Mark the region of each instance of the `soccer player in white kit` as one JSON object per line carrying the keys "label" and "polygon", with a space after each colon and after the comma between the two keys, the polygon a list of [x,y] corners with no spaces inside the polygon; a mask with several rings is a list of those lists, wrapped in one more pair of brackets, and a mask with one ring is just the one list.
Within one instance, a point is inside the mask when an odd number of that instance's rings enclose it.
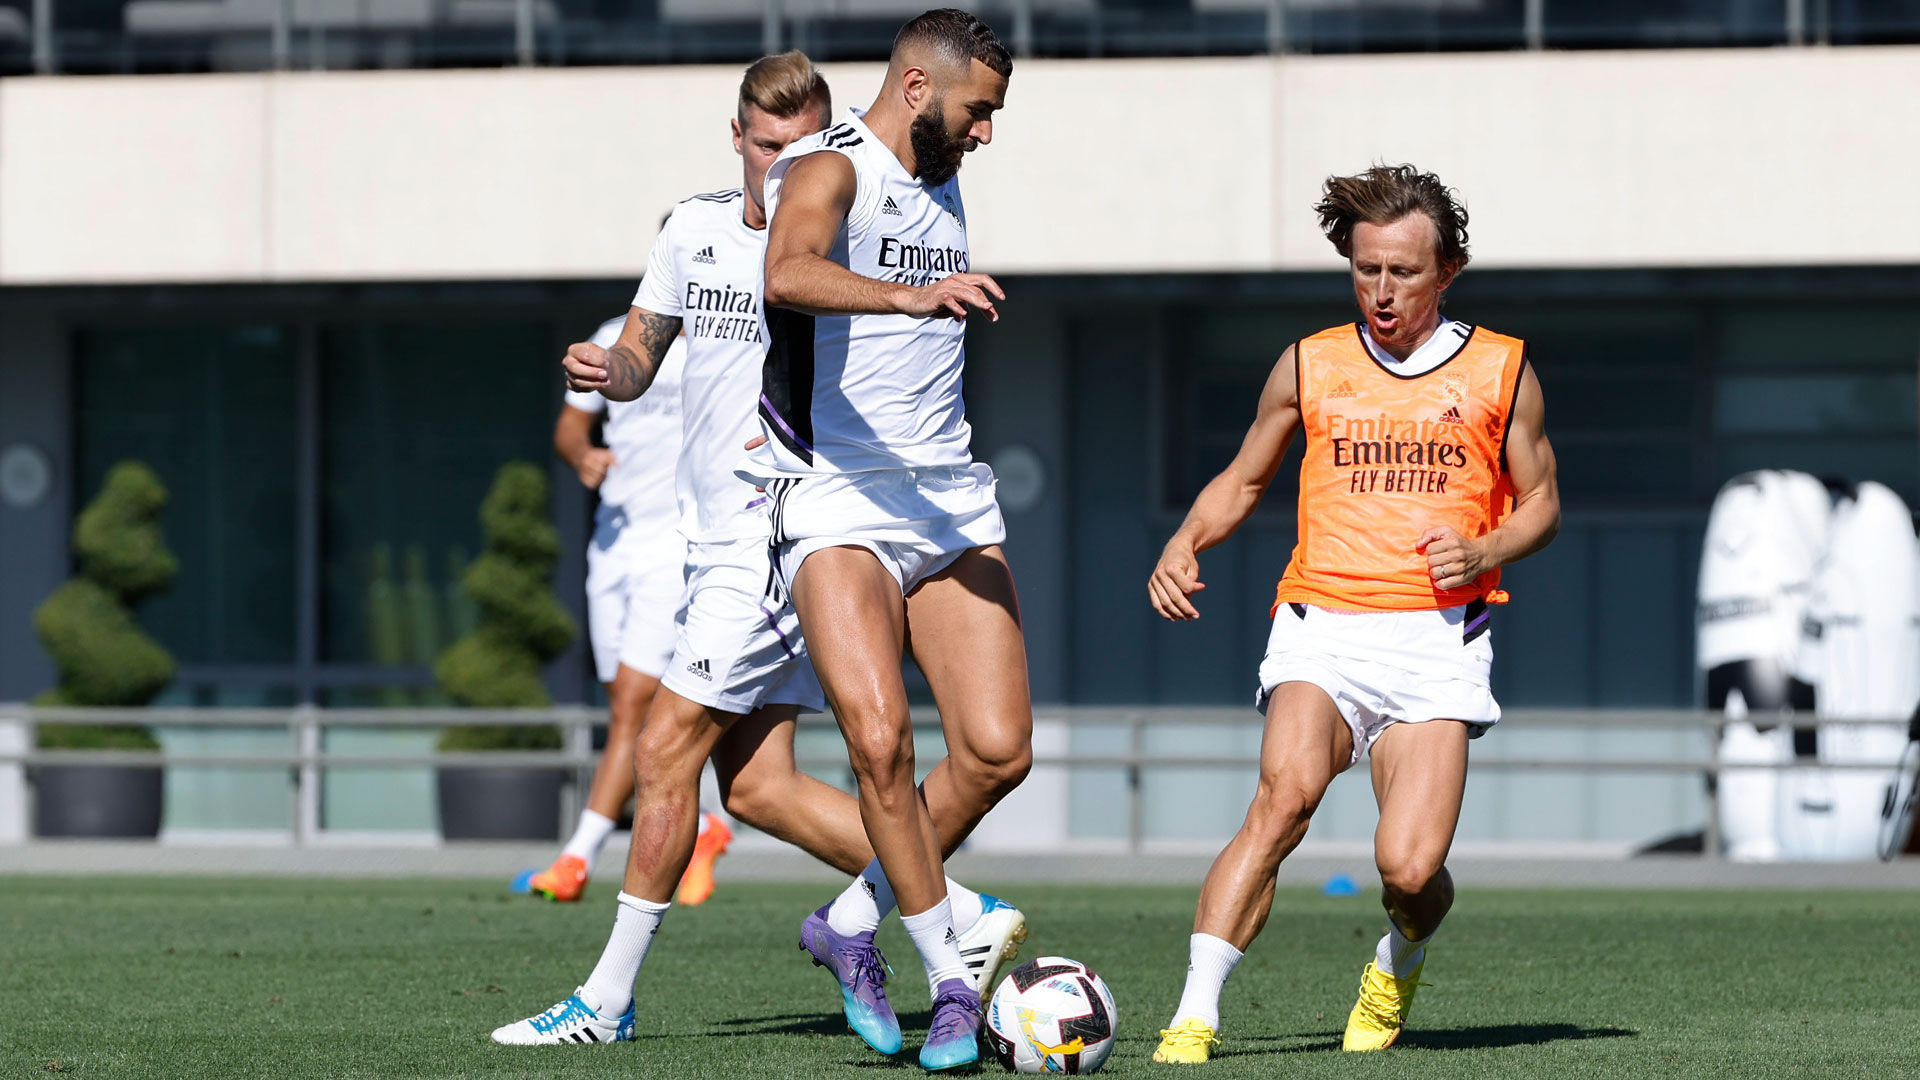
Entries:
{"label": "soccer player in white kit", "polygon": [[[869,109],[789,148],[767,174],[770,229],[764,282],[769,339],[760,409],[765,440],[741,468],[773,496],[773,540],[823,688],[842,728],[858,784],[861,816],[879,859],[843,897],[804,922],[801,942],[820,959],[846,931],[834,908],[852,908],[887,883],[928,972],[934,1015],[918,1060],[929,1071],[963,1067],[978,1061],[979,997],[968,987],[943,876],[943,860],[1030,767],[1032,718],[1018,606],[990,469],[973,461],[961,390],[966,318],[1005,297],[990,277],[971,273],[965,213],[955,178],[964,153],[992,139],[992,115],[1003,106],[1012,58],[987,25],[964,11],[940,8],[910,20],[898,34],[882,90]],[[908,700],[899,665],[908,644],[935,697],[950,753],[917,789]]]}
{"label": "soccer player in white kit", "polygon": [[[746,187],[694,197],[676,207],[655,245],[625,333],[613,349],[574,345],[566,363],[570,385],[620,399],[650,394],[672,338],[684,327],[690,343],[684,360],[684,428],[679,483],[683,503],[691,492],[689,569],[674,652],[633,753],[639,789],[633,844],[613,932],[597,967],[574,995],[540,1015],[495,1030],[494,1041],[517,1044],[620,1041],[631,1037],[633,984],[691,848],[701,765],[712,754],[730,812],[852,874],[873,860],[853,799],[795,769],[792,724],[800,708],[822,706],[791,606],[779,595],[768,544],[767,497],[733,474],[743,442],[758,431],[754,411],[762,364],[759,283],[766,217],[759,192],[767,167],[790,142],[820,129],[829,109],[826,85],[801,53],[757,61],[743,82],[734,140],[745,161]],[[980,957],[972,983],[986,987],[1017,946],[1025,924],[1017,909],[952,883],[955,899],[977,912],[964,940]],[[862,964],[883,967],[869,935]]]}
{"label": "soccer player in white kit", "polygon": [[[632,744],[672,652],[676,631],[674,618],[684,586],[686,543],[681,531],[682,500],[676,498],[675,480],[682,431],[680,379],[686,342],[678,337],[663,362],[662,376],[647,397],[631,402],[611,402],[598,393],[569,391],[555,427],[555,450],[600,497],[587,556],[586,588],[590,644],[597,674],[609,697],[609,733],[576,828],[556,860],[544,870],[523,874],[514,888],[561,902],[577,901],[583,893],[600,850],[633,792]],[[702,810],[697,854],[675,898],[683,904],[700,904],[712,893],[712,862],[725,851],[731,834],[722,816]],[[605,321],[590,340],[606,348],[618,341],[626,316]],[[603,416],[602,447],[591,442],[592,427]]]}

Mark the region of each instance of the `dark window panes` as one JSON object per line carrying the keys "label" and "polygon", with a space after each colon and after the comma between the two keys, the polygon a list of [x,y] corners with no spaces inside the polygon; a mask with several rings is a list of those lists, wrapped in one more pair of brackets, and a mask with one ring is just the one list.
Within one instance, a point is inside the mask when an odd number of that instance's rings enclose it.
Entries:
{"label": "dark window panes", "polygon": [[1593,509],[1642,506],[1652,503],[1670,504],[1687,499],[1692,489],[1692,442],[1683,436],[1676,438],[1552,436],[1550,423],[1550,436],[1556,456],[1561,500],[1566,509]]}
{"label": "dark window panes", "polygon": [[[500,465],[519,459],[547,468],[558,391],[543,325],[447,323],[330,328],[323,336],[324,609],[322,655],[327,661],[426,667],[473,619],[473,607],[459,588],[460,573],[482,545],[478,511]],[[430,689],[397,686],[375,691],[374,703],[396,705],[432,700]]]}
{"label": "dark window panes", "polygon": [[1715,381],[1715,431],[1731,434],[1767,432],[1857,435],[1914,433],[1920,426],[1920,382],[1913,372],[1879,375],[1839,374],[1755,375],[1725,376]]}
{"label": "dark window panes", "polygon": [[1644,374],[1631,379],[1587,368],[1536,371],[1547,406],[1550,439],[1585,431],[1658,431],[1681,436],[1688,435],[1694,424],[1694,387],[1691,372],[1685,369]]}
{"label": "dark window panes", "polygon": [[166,542],[180,562],[172,586],[140,608],[141,623],[183,664],[288,663],[295,659],[295,521],[296,487],[295,347],[291,332],[278,326],[92,328],[79,335],[77,380],[78,506],[97,494],[108,469],[120,460],[138,460],[152,468],[170,492],[162,522]]}
{"label": "dark window panes", "polygon": [[1854,481],[1877,481],[1893,489],[1912,506],[1920,507],[1920,450],[1913,437],[1818,437],[1746,436],[1725,438],[1716,442],[1718,478],[1722,483],[1738,474],[1757,469],[1788,469]]}
{"label": "dark window panes", "polygon": [[1578,305],[1485,303],[1449,310],[1449,314],[1506,335],[1522,338],[1529,344],[1529,358],[1542,377],[1582,367],[1630,381],[1650,372],[1690,373],[1698,350],[1699,316],[1693,311],[1672,306]]}
{"label": "dark window panes", "polygon": [[1733,308],[1725,313],[1717,367],[1721,371],[1768,370],[1886,370],[1912,373],[1920,362],[1920,332],[1910,320],[1891,316],[1907,307],[1904,302],[1878,305],[1841,305]]}

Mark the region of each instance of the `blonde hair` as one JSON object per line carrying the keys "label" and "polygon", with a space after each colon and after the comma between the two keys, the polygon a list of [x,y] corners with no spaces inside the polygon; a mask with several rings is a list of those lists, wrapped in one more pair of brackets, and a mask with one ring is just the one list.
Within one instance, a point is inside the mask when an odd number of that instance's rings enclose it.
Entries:
{"label": "blonde hair", "polygon": [[740,87],[737,117],[744,128],[749,105],[778,118],[794,117],[809,107],[819,107],[824,117],[831,113],[831,94],[825,78],[802,51],[795,50],[780,54],[762,57],[747,68]]}

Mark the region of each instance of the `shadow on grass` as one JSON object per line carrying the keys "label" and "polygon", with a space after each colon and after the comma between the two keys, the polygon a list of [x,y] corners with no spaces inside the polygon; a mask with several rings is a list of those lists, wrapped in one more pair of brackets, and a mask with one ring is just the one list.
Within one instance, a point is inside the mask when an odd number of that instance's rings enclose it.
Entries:
{"label": "shadow on grass", "polygon": [[[1484,1049],[1539,1045],[1554,1042],[1638,1036],[1636,1030],[1614,1027],[1589,1028],[1567,1023],[1490,1025],[1449,1029],[1418,1029],[1404,1032],[1395,1046],[1431,1050]],[[1340,1051],[1344,1031],[1328,1031],[1293,1034],[1232,1037],[1218,1057],[1227,1057]]]}

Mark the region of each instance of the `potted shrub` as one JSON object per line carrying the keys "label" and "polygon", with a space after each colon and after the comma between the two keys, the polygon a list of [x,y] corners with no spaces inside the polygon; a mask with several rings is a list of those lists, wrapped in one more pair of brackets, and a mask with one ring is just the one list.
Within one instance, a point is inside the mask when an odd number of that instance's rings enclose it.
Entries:
{"label": "potted shrub", "polygon": [[[58,671],[59,685],[35,698],[34,705],[53,707],[133,707],[146,705],[174,679],[174,659],[138,627],[132,607],[165,587],[177,572],[178,562],[166,548],[158,523],[168,495],[155,473],[138,462],[122,462],[109,470],[100,493],[77,517],[73,536],[80,574],[56,590],[34,613],[35,630]],[[141,766],[46,766],[33,770],[36,832],[42,836],[155,836],[159,831],[162,807],[161,769]],[[51,750],[159,750],[157,739],[146,728],[36,724],[37,746]]]}
{"label": "potted shrub", "polygon": [[[447,648],[434,667],[441,690],[459,705],[478,708],[541,708],[552,704],[541,677],[542,667],[568,647],[577,631],[571,618],[552,595],[551,576],[558,557],[558,537],[547,517],[548,486],[542,470],[526,462],[503,465],[480,509],[486,548],[461,576],[461,588],[478,610],[474,627]],[[559,793],[567,772],[561,768],[464,768],[438,770],[438,799],[443,837],[450,839],[554,839],[560,832]],[[559,749],[563,744],[558,728],[550,725],[448,727],[437,744],[443,752]]]}

